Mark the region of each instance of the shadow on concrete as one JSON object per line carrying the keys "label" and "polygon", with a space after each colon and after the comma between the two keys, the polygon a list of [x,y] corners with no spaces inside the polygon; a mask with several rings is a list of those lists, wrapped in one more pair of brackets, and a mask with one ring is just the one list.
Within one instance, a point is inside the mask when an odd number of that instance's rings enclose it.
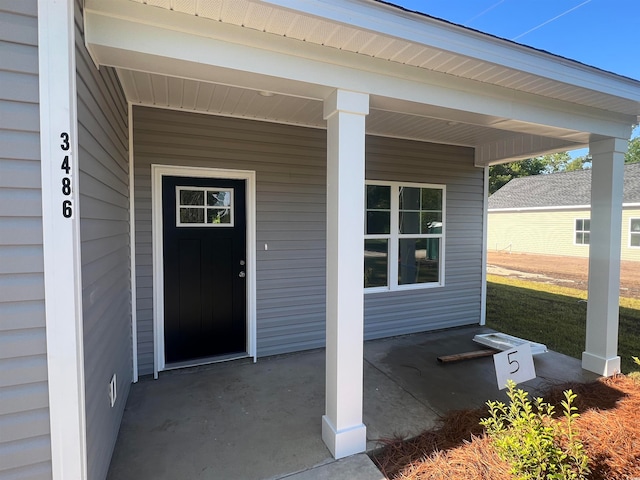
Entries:
{"label": "shadow on concrete", "polygon": [[[336,464],[321,439],[321,418],[324,413],[325,350],[265,358],[253,363],[247,359],[161,373],[159,380],[145,379],[132,386],[107,480],[172,479],[236,479],[257,480],[283,478],[297,473],[299,478],[323,478],[323,473],[344,469],[347,463]],[[438,356],[477,350],[472,336],[492,330],[475,326],[366,342],[364,350],[364,422],[367,427],[367,449],[371,452],[393,437],[407,439],[438,426],[449,411],[482,407],[488,399],[507,398],[497,388],[492,357],[442,365],[435,360]],[[524,386],[533,393],[540,392],[555,384],[590,381],[598,377],[581,369],[579,360],[551,352],[534,357],[538,377]],[[362,466],[360,457],[349,478],[381,479]]]}

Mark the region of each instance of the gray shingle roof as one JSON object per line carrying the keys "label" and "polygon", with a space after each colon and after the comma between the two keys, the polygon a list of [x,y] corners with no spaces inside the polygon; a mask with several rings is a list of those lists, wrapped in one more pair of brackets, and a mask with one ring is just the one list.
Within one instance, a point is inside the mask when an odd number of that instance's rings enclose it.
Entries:
{"label": "gray shingle roof", "polygon": [[[576,171],[537,175],[513,179],[489,197],[488,204],[489,209],[557,207],[566,207],[582,205],[590,205],[591,170]],[[625,165],[623,203],[640,203],[640,163]]]}

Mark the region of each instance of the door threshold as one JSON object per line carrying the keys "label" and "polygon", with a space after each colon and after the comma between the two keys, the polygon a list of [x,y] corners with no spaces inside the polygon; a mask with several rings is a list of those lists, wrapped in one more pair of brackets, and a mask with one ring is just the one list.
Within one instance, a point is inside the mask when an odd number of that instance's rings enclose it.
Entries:
{"label": "door threshold", "polygon": [[247,358],[251,358],[252,357],[245,352],[240,353],[235,353],[210,357],[199,358],[197,359],[171,363],[165,365],[164,371],[173,370],[184,368],[201,366],[210,364],[219,363]]}

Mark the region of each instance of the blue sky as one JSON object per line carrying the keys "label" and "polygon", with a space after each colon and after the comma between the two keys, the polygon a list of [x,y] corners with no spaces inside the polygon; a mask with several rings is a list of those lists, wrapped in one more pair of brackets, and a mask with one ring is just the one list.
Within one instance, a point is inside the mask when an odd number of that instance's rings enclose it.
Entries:
{"label": "blue sky", "polygon": [[[388,0],[409,10],[417,11],[461,25],[539,49],[640,81],[640,0]],[[585,154],[587,150],[577,150],[572,156]],[[640,135],[640,126],[634,130],[634,137]]]}
{"label": "blue sky", "polygon": [[391,0],[391,2],[411,10],[418,11],[465,26],[540,49],[618,74],[640,80],[640,53],[639,49],[640,21],[640,0]]}

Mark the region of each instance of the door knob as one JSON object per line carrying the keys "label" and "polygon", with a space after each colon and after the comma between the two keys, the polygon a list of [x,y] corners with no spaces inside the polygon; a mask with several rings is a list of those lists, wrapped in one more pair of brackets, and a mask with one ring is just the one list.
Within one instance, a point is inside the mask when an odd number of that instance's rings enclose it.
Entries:
{"label": "door knob", "polygon": [[239,277],[241,278],[244,278],[246,275],[244,271],[242,271],[239,273]]}

